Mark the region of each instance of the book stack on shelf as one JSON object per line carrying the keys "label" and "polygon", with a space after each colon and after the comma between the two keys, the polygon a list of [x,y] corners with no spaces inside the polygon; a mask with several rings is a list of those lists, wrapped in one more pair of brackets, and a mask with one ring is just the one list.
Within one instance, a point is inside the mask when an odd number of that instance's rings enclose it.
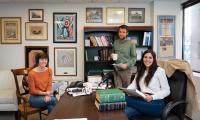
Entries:
{"label": "book stack on shelf", "polygon": [[101,61],[107,61],[111,60],[110,55],[110,50],[108,49],[101,49],[99,50],[98,51],[99,60]]}
{"label": "book stack on shelf", "polygon": [[111,88],[113,89],[97,90],[96,92],[96,96],[95,105],[99,111],[106,111],[115,110],[124,109],[126,106],[125,97],[125,93],[120,90],[121,89],[115,88]]}

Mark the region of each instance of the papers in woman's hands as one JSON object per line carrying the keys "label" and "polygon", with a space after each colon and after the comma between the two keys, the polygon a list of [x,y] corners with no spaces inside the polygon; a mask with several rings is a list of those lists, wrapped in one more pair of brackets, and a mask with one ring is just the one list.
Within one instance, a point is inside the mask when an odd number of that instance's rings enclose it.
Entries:
{"label": "papers in woman's hands", "polygon": [[124,88],[120,88],[121,90],[131,96],[139,97],[146,98],[145,94],[140,91],[136,89],[130,89]]}

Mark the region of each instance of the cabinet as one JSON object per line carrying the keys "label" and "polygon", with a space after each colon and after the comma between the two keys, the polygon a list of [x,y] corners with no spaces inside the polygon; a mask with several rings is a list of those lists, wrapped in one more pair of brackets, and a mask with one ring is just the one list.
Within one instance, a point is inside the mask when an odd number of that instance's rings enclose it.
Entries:
{"label": "cabinet", "polygon": [[[111,64],[115,63],[111,60],[110,56],[113,43],[117,38],[118,34],[117,35],[118,26],[105,26],[107,27],[99,26],[94,26],[90,27],[86,26],[88,27],[84,27],[84,71],[85,81],[87,81],[87,76],[90,75],[102,75],[103,72],[112,71],[113,69],[113,65]],[[153,27],[151,26],[129,26],[129,30],[128,37],[129,40],[133,40],[136,44],[137,50],[136,48],[137,54],[137,59],[140,59],[141,54],[144,50],[148,49],[152,49],[153,37]]]}

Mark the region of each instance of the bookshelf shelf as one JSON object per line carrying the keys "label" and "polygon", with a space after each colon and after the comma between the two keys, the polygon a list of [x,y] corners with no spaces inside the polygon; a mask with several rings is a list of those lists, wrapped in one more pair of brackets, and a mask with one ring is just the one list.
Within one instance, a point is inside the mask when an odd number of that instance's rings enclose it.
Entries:
{"label": "bookshelf shelf", "polygon": [[85,46],[85,49],[89,49],[98,48],[112,48],[112,46],[96,46],[98,47],[92,46]]}
{"label": "bookshelf shelf", "polygon": [[114,62],[110,60],[111,61],[85,61],[86,65],[87,63],[90,64],[90,63],[97,64],[95,63],[103,64],[101,63],[106,64],[104,63],[109,64],[110,64],[110,65],[114,63]]}
{"label": "bookshelf shelf", "polygon": [[[87,81],[87,76],[93,71],[99,71],[95,73],[102,75],[103,70],[107,69],[112,70],[113,68],[112,64],[113,62],[110,58],[111,51],[114,40],[117,39],[117,34],[118,26],[91,26],[93,27],[88,26],[84,28],[84,62],[85,66],[84,67],[84,71],[85,81]],[[141,53],[147,49],[153,49],[152,42],[153,44],[153,27],[151,26],[129,26],[129,32],[128,39],[132,40],[136,43],[137,59],[140,59]],[[97,59],[98,57],[98,60],[94,60]]]}

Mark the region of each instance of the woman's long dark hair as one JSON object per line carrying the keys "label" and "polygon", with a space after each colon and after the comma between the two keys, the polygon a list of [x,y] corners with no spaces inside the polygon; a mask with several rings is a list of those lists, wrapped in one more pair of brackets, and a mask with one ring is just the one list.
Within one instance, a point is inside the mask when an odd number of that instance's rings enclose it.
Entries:
{"label": "woman's long dark hair", "polygon": [[142,55],[142,57],[140,61],[138,67],[137,65],[137,69],[136,84],[138,89],[140,90],[139,82],[144,74],[146,69],[146,66],[145,66],[143,61],[145,54],[150,53],[153,57],[153,63],[149,68],[147,76],[145,78],[145,83],[147,87],[151,79],[156,71],[158,67],[157,63],[156,56],[155,52],[152,50],[146,50]]}

